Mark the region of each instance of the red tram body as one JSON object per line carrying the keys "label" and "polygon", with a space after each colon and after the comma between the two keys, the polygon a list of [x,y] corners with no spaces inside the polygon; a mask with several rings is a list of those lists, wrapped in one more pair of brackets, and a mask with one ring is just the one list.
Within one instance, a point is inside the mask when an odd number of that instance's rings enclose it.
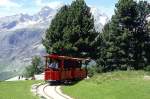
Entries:
{"label": "red tram body", "polygon": [[[45,81],[63,81],[67,80],[82,79],[87,77],[87,69],[85,68],[80,68],[82,67],[81,64],[82,66],[82,61],[85,61],[85,59],[81,58],[76,58],[65,56],[60,56],[55,54],[51,54],[43,57],[47,58],[46,59],[45,70]],[[50,60],[57,60],[58,64],[57,68],[48,67],[50,66],[48,64]]]}

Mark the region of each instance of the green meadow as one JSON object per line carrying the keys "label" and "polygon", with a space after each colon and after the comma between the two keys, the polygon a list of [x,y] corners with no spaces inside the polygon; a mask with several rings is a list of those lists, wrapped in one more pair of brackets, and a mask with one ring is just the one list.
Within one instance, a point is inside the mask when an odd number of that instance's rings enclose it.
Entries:
{"label": "green meadow", "polygon": [[36,96],[32,94],[34,93],[31,92],[31,87],[33,84],[41,82],[42,81],[15,81],[11,82],[0,82],[0,99],[40,99]]}
{"label": "green meadow", "polygon": [[91,78],[87,80],[84,80],[74,85],[69,86],[65,86],[62,88],[64,93],[65,93],[76,99],[150,99],[150,82],[149,78],[144,78],[145,75],[149,75],[143,71],[126,71],[124,72],[120,71],[118,72],[112,72],[108,73],[98,74]]}

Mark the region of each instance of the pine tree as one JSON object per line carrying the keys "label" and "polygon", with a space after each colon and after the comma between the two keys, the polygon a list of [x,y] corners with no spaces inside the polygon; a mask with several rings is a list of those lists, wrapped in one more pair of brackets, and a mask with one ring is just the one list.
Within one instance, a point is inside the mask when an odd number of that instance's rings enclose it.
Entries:
{"label": "pine tree", "polygon": [[129,47],[127,52],[128,58],[127,56],[128,60],[128,66],[129,66],[135,69],[142,69],[146,66],[148,65],[148,57],[146,56],[149,56],[149,50],[148,52],[149,46],[150,44],[148,43],[150,40],[150,38],[148,32],[148,27],[146,18],[147,16],[150,12],[149,4],[145,1],[139,1],[141,2],[137,3],[137,7],[136,8],[138,12],[138,14],[137,18],[134,19],[132,23],[133,24],[131,28],[129,33],[128,34],[127,40],[128,46]]}
{"label": "pine tree", "polygon": [[[128,41],[130,36],[132,37],[132,31],[134,31],[134,26],[135,28],[136,23],[135,21],[138,15],[137,7],[136,2],[135,2],[132,0],[119,0],[119,1],[116,5],[115,15],[112,17],[112,21],[110,25],[110,38],[108,43],[107,56],[108,68],[109,66],[111,70],[118,69],[127,69],[129,65],[130,67],[129,61],[132,61],[132,58],[130,60],[127,55],[129,54],[128,49],[132,48],[133,47],[128,44],[131,44],[132,46],[132,43]],[[130,56],[132,57],[132,55]]]}
{"label": "pine tree", "polygon": [[58,54],[65,55],[73,56],[86,57],[84,56],[93,57],[94,56],[92,52],[94,52],[95,48],[92,44],[92,43],[95,39],[95,37],[99,34],[97,33],[96,32],[94,26],[94,21],[93,17],[90,12],[90,9],[86,4],[84,0],[75,0],[77,1],[73,1],[71,5],[62,7],[60,11],[59,11],[54,19],[53,19],[51,24],[48,30],[47,30],[45,39],[43,41],[44,46],[45,46],[48,53],[54,52]]}
{"label": "pine tree", "polygon": [[148,56],[150,55],[149,52],[149,50],[148,50],[150,46],[150,37],[148,31],[149,31],[148,28],[147,16],[150,12],[150,6],[147,1],[139,1],[141,2],[137,3],[138,15],[136,22],[137,26],[136,24],[135,30],[133,35],[134,37],[134,41],[136,41],[134,45],[135,45],[134,48],[134,52],[135,52],[133,56],[133,57],[135,61],[133,64],[134,69],[142,69],[147,65],[149,64],[149,60]]}
{"label": "pine tree", "polygon": [[64,42],[63,36],[64,34],[64,29],[67,25],[66,21],[68,16],[67,17],[68,11],[68,5],[67,7],[66,5],[62,7],[56,15],[54,19],[53,19],[49,28],[47,29],[45,39],[43,39],[43,45],[45,46],[47,53],[53,53],[51,52],[58,53],[59,53],[63,46]]}
{"label": "pine tree", "polygon": [[124,69],[126,70],[128,68],[141,69],[148,64],[148,59],[149,53],[148,49],[150,48],[149,45],[149,37],[147,24],[146,19],[147,14],[148,16],[149,10],[149,4],[146,2],[140,1],[142,2],[136,3],[135,1],[131,0],[119,0],[117,4],[116,3],[115,15],[113,15],[110,23],[105,26],[103,33],[100,34],[102,35],[106,35],[104,36],[105,40],[105,46],[101,46],[104,47],[99,57],[98,64],[100,64],[103,71],[109,71],[121,69],[121,70]]}
{"label": "pine tree", "polygon": [[110,22],[109,22],[106,24],[105,25],[103,29],[101,34],[100,32],[99,35],[96,41],[95,42],[96,46],[100,46],[98,47],[97,48],[98,52],[97,50],[97,65],[98,63],[97,67],[97,71],[98,73],[108,71],[110,70],[106,67],[108,67],[108,61],[107,63],[108,55],[107,50],[109,46],[110,34]]}

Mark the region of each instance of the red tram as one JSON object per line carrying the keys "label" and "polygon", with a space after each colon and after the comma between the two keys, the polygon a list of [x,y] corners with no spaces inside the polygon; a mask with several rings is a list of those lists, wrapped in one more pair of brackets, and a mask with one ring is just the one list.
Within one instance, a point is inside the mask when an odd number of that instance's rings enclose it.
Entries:
{"label": "red tram", "polygon": [[85,63],[86,59],[82,58],[76,58],[65,56],[61,56],[54,54],[49,54],[51,55],[44,56],[46,61],[45,64],[46,62],[45,67],[45,81],[62,81],[71,80],[78,79],[82,79],[87,77],[87,72],[86,65],[83,69],[82,66],[83,60]]}

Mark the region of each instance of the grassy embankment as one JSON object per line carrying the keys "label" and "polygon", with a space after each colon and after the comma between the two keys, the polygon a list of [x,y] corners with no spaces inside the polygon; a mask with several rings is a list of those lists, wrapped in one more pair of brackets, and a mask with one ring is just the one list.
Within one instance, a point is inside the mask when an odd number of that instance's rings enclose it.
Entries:
{"label": "grassy embankment", "polygon": [[0,82],[0,99],[39,99],[38,97],[33,95],[34,94],[30,91],[31,89],[31,85],[37,83],[42,82],[40,81],[15,81],[13,82]]}
{"label": "grassy embankment", "polygon": [[120,71],[118,72],[106,73],[102,74],[98,74],[91,78],[92,79],[84,80],[74,85],[70,86],[65,86],[62,88],[64,92],[65,93],[71,96],[76,99],[150,99],[150,79],[148,78],[144,78],[145,75],[149,75],[146,72],[142,71],[128,71],[124,72]]}

